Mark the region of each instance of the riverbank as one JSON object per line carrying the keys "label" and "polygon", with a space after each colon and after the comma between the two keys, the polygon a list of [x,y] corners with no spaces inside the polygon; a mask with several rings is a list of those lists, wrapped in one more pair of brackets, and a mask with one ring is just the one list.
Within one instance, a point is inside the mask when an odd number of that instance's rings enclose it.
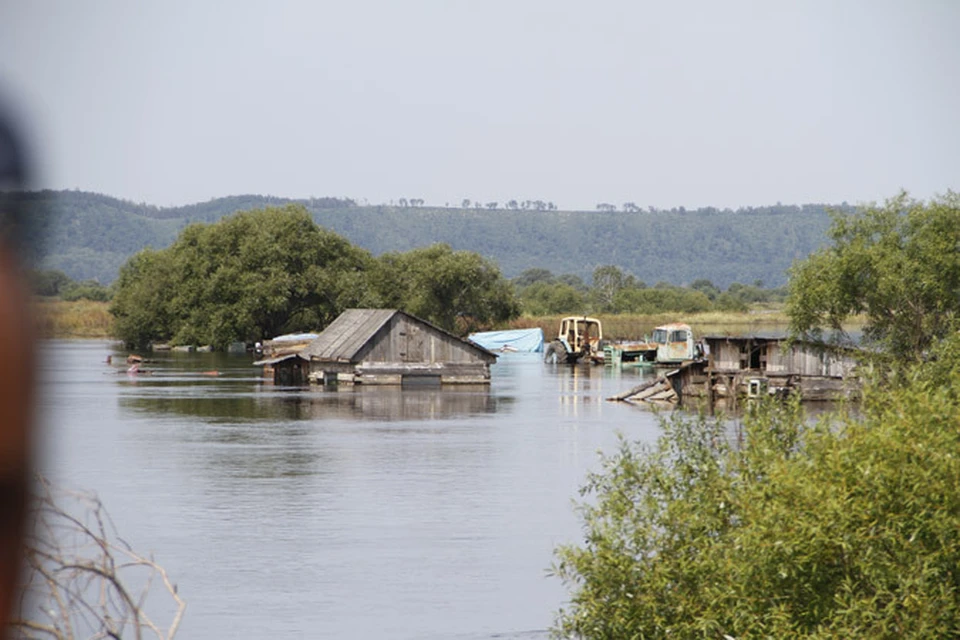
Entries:
{"label": "riverbank", "polygon": [[[681,321],[690,324],[696,336],[711,335],[748,335],[786,332],[789,320],[781,307],[751,309],[747,312],[720,312],[716,311],[688,314],[678,312],[648,315],[624,315],[597,314],[603,325],[604,337],[613,340],[627,340],[640,338],[651,333],[654,327],[671,322]],[[114,336],[114,323],[109,311],[109,303],[82,300],[69,302],[57,300],[41,300],[36,303],[41,337],[46,338],[109,338]],[[525,316],[511,322],[508,328],[542,328],[546,337],[555,336],[562,316]]]}
{"label": "riverbank", "polygon": [[114,321],[109,312],[109,303],[84,300],[71,301],[51,300],[41,300],[35,302],[38,329],[41,337],[46,339],[83,338],[111,338],[114,334]]}

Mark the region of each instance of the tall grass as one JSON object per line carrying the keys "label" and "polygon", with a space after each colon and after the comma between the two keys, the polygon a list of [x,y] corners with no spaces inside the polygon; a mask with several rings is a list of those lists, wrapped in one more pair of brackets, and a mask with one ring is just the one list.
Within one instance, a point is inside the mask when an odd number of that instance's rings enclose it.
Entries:
{"label": "tall grass", "polygon": [[100,338],[113,336],[113,318],[109,313],[109,303],[84,300],[71,301],[51,300],[38,300],[35,305],[39,334],[44,338]]}
{"label": "tall grass", "polygon": [[[789,318],[780,310],[764,310],[747,312],[730,312],[714,311],[685,314],[677,312],[647,315],[627,314],[608,315],[602,314],[595,316],[601,321],[604,338],[614,340],[631,340],[640,339],[651,334],[656,326],[674,322],[682,322],[690,325],[696,338],[705,335],[746,335],[758,333],[786,333]],[[541,328],[544,332],[546,339],[555,338],[562,316],[525,316],[511,322],[509,328]]]}

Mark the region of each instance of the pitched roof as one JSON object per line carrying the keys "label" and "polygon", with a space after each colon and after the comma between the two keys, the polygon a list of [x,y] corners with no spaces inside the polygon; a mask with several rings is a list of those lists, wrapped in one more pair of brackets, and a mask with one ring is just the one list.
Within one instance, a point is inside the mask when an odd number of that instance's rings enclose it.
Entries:
{"label": "pitched roof", "polygon": [[464,340],[425,320],[396,309],[347,309],[323,330],[318,337],[299,353],[303,358],[330,361],[352,362],[367,343],[397,314],[401,314],[461,343],[467,348],[495,360],[498,356],[490,351],[468,340]]}
{"label": "pitched roof", "polygon": [[363,347],[398,311],[394,309],[347,309],[321,332],[317,338],[301,351],[301,355],[309,359],[336,360],[351,361]]}

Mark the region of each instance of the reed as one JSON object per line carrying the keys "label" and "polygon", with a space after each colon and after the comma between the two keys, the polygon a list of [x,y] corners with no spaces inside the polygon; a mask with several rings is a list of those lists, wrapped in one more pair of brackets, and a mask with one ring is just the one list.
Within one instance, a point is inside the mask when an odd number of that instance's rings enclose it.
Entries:
{"label": "reed", "polygon": [[105,338],[114,336],[114,321],[109,312],[109,303],[84,300],[71,301],[51,300],[40,300],[35,303],[37,322],[40,336],[47,339],[56,338]]}
{"label": "reed", "polygon": [[[687,314],[674,312],[648,315],[626,314],[599,314],[593,317],[600,319],[603,328],[604,338],[614,340],[636,340],[650,334],[656,326],[674,322],[681,322],[691,325],[695,336],[710,335],[743,335],[760,332],[785,332],[789,321],[788,317],[779,309],[759,309],[746,312],[729,312],[715,311]],[[509,328],[542,328],[547,339],[555,337],[562,316],[525,316],[511,322]]]}

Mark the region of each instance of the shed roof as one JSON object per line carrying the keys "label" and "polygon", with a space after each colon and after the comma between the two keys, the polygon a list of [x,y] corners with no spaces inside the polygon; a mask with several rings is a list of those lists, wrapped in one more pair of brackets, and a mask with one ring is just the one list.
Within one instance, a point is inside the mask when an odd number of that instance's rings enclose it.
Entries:
{"label": "shed roof", "polygon": [[291,353],[256,361],[252,364],[255,366],[268,365],[273,365],[291,359],[302,359],[306,360],[309,358],[305,358],[299,353]]}
{"label": "shed roof", "polygon": [[497,358],[495,354],[471,342],[462,339],[426,321],[396,309],[347,309],[321,332],[319,336],[300,353],[304,358],[328,361],[351,362],[371,339],[397,314],[401,314],[438,332],[451,337],[460,342],[467,348],[480,354]]}

